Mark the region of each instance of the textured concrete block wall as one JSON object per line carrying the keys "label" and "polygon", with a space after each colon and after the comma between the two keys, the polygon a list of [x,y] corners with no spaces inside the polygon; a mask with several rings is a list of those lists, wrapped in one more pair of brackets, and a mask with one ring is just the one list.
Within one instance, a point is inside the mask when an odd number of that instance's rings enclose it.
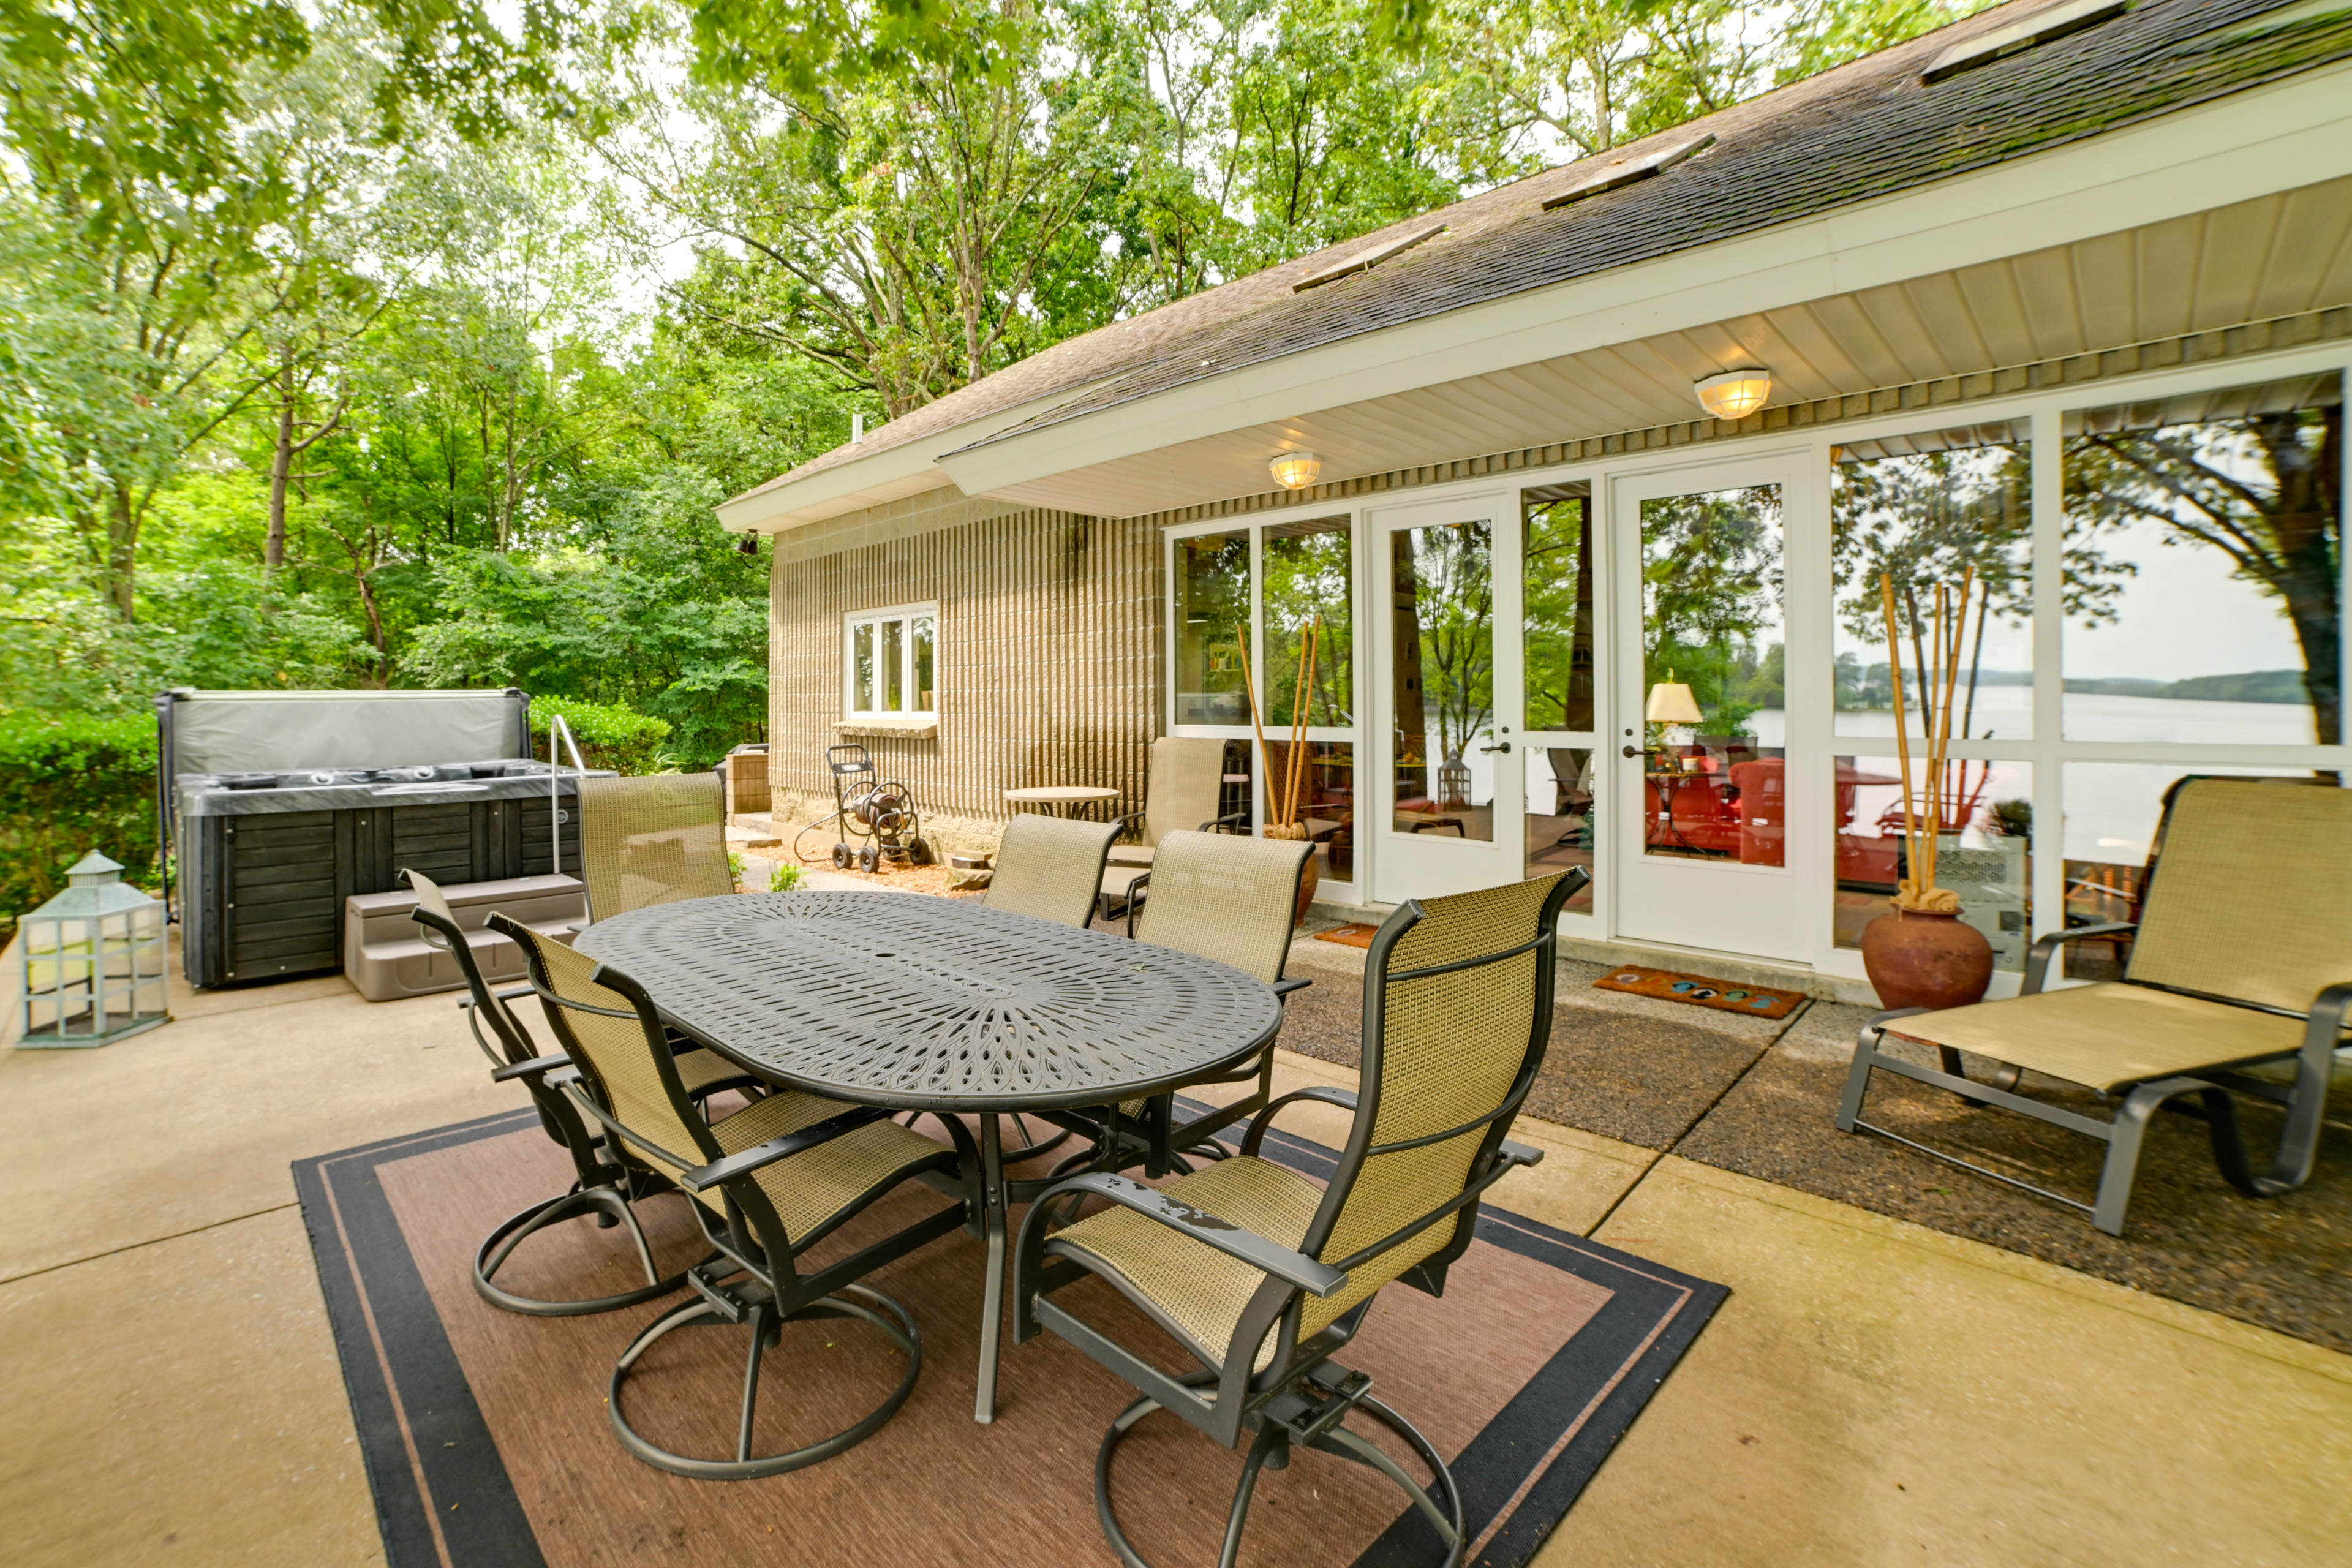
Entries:
{"label": "textured concrete block wall", "polygon": [[[991,848],[1003,827],[1005,788],[1063,784],[1108,785],[1126,793],[1120,810],[1141,809],[1150,740],[1160,731],[1160,566],[1158,530],[1143,520],[1111,521],[1066,512],[1007,508],[933,492],[782,536],[772,573],[771,775],[778,826],[812,822],[834,809],[824,748],[850,739],[867,746],[881,774],[910,785],[929,837],[943,849]],[[843,616],[859,611],[930,601],[940,605],[937,652],[938,732],[934,738],[839,733],[844,718]]]}

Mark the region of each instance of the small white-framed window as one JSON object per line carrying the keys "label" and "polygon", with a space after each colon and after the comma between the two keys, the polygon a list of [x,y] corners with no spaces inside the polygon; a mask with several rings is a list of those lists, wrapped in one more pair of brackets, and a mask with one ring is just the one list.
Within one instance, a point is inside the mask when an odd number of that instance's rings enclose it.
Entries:
{"label": "small white-framed window", "polygon": [[919,604],[860,612],[845,616],[845,715],[851,718],[926,715],[937,712],[937,640],[938,609],[936,604]]}

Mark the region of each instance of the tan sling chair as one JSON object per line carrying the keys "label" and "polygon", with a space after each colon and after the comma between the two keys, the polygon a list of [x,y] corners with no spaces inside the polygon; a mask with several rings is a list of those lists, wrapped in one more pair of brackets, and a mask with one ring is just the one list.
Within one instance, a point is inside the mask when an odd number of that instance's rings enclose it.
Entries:
{"label": "tan sling chair", "polygon": [[[1109,1173],[1090,1173],[1048,1187],[1028,1212],[1015,1257],[1016,1340],[1050,1329],[1142,1392],[1107,1431],[1097,1462],[1097,1518],[1121,1562],[1140,1563],[1113,1511],[1109,1477],[1117,1445],[1153,1410],[1168,1409],[1227,1447],[1253,1436],[1228,1517],[1223,1563],[1235,1561],[1257,1472],[1302,1446],[1368,1466],[1398,1485],[1443,1544],[1445,1568],[1460,1563],[1466,1543],[1461,1495],[1436,1449],[1394,1411],[1369,1396],[1370,1379],[1330,1360],[1357,1332],[1379,1288],[1397,1279],[1435,1296],[1472,1238],[1479,1195],[1512,1169],[1542,1157],[1504,1137],[1543,1059],[1551,1026],[1558,912],[1588,879],[1581,868],[1500,889],[1402,905],[1381,927],[1368,955],[1360,1093],[1309,1088],[1272,1101],[1251,1126],[1241,1152],[1157,1188]],[[1286,1104],[1315,1100],[1353,1110],[1353,1128],[1328,1187],[1256,1155],[1270,1123]],[[1104,1279],[1172,1336],[1199,1370],[1172,1376],[1076,1316],[1055,1294],[1090,1275]],[[1359,1412],[1385,1426],[1411,1448],[1432,1479],[1426,1487],[1346,1422]],[[1110,1205],[1057,1231],[1045,1225],[1062,1197],[1080,1194]]]}
{"label": "tan sling chair", "polygon": [[1132,828],[1138,842],[1111,846],[1102,879],[1101,912],[1109,916],[1124,909],[1132,885],[1153,865],[1158,847],[1171,833],[1191,831],[1210,832],[1221,827],[1245,830],[1247,810],[1221,816],[1225,745],[1224,741],[1162,736],[1152,742],[1144,810],[1118,819],[1123,835]]}
{"label": "tan sling chair", "polygon": [[583,868],[590,920],[598,921],[647,905],[734,893],[734,880],[726,852],[723,788],[714,773],[632,777],[584,777],[579,778]]}
{"label": "tan sling chair", "polygon": [[[477,1043],[490,1062],[495,1081],[522,1080],[549,1135],[572,1158],[576,1179],[568,1191],[529,1205],[495,1228],[476,1251],[473,1287],[484,1300],[508,1311],[541,1316],[587,1315],[632,1306],[677,1289],[684,1276],[659,1276],[632,1204],[677,1188],[650,1170],[618,1157],[601,1129],[584,1121],[541,1073],[526,1068],[542,1055],[509,1003],[531,994],[528,986],[493,993],[475,956],[476,938],[505,945],[504,939],[462,929],[436,882],[410,868],[400,872],[419,900],[412,918],[422,930],[422,941],[454,956],[470,994],[461,1004]],[[495,1275],[523,1242],[550,1226],[586,1216],[627,1230],[647,1284],[604,1297],[554,1300],[521,1296],[495,1284]],[[753,1080],[713,1052],[696,1051],[678,1059],[682,1087],[695,1101],[725,1089],[751,1089]]]}
{"label": "tan sling chair", "polygon": [[[2049,934],[2034,944],[2019,997],[1937,1012],[1912,1009],[1879,1014],[1863,1027],[1836,1125],[1879,1133],[1955,1164],[2087,1212],[2099,1230],[2121,1236],[2147,1124],[2159,1106],[2204,1119],[2222,1176],[2249,1196],[2273,1196],[2299,1187],[2311,1173],[2352,983],[2352,791],[2285,781],[2192,776],[2170,789],[2136,922],[2092,925]],[[2084,1204],[1895,1134],[1862,1119],[1873,1071],[1883,1069],[1950,1090],[1973,1106],[2016,1110],[2108,1143],[2095,1202]],[[2050,964],[2063,942],[2136,932],[2122,981],[2044,991]],[[2273,1101],[2287,1110],[2280,1143],[2267,1173],[2252,1171],[2240,1133],[2233,1092]],[[2025,1070],[2087,1088],[2118,1104],[2111,1121],[2082,1115],[2015,1092]],[[1940,1071],[1879,1049],[1885,1035],[1937,1049]],[[2000,1063],[1988,1085],[1964,1075],[1963,1051]],[[2248,1076],[2243,1068],[2294,1062],[2290,1084]],[[2194,1109],[2170,1102],[2194,1095]]]}
{"label": "tan sling chair", "polygon": [[[701,1479],[744,1479],[794,1469],[845,1451],[887,1424],[911,1392],[922,1361],[919,1332],[902,1305],[858,1281],[872,1271],[962,1226],[980,1212],[977,1152],[960,1120],[942,1118],[956,1143],[950,1150],[888,1120],[887,1112],[796,1091],[776,1091],[713,1123],[695,1112],[656,1006],[635,982],[500,915],[490,924],[524,948],[531,979],[564,1054],[525,1065],[564,1089],[578,1110],[603,1127],[608,1145],[629,1164],[656,1173],[687,1192],[711,1254],[685,1273],[694,1299],[653,1321],[624,1350],[611,1377],[605,1411],[616,1437],[629,1454],[660,1469]],[[831,1436],[782,1453],[754,1454],[754,1416],[770,1342],[785,1321],[852,1318],[878,1329],[907,1359],[895,1390],[867,1415]],[[713,1458],[666,1450],[638,1431],[625,1410],[626,1382],[647,1349],[676,1330],[709,1321],[746,1326],[747,1356],[732,1454]],[[948,1179],[962,1195],[904,1227],[807,1274],[798,1268],[803,1254],[906,1182],[929,1175]]]}
{"label": "tan sling chair", "polygon": [[987,907],[1027,914],[1071,926],[1086,927],[1093,917],[1107,850],[1118,825],[1020,813],[1010,818],[999,847],[991,880],[982,900]]}

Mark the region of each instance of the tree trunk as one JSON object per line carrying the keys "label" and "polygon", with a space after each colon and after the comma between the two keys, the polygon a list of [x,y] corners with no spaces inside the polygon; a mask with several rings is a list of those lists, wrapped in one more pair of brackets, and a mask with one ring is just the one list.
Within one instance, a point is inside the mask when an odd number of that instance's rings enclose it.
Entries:
{"label": "tree trunk", "polygon": [[287,536],[286,520],[287,496],[295,454],[295,395],[291,357],[282,360],[278,380],[278,400],[268,496],[268,528],[265,544],[265,574],[273,574],[284,565]]}
{"label": "tree trunk", "polygon": [[124,623],[135,622],[134,590],[136,538],[139,525],[138,510],[128,485],[118,479],[112,483],[108,503],[108,528],[106,574],[109,596]]}

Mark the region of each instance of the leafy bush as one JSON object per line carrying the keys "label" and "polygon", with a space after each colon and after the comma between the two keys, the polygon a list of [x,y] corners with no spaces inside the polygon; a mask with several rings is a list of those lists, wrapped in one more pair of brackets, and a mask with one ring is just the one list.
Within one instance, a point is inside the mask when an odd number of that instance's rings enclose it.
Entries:
{"label": "leafy bush", "polygon": [[[536,754],[543,754],[551,718],[560,714],[581,750],[583,761],[591,768],[609,769],[625,775],[651,773],[662,770],[661,745],[672,732],[667,721],[637,713],[624,706],[596,704],[566,698],[533,697],[530,710]],[[570,763],[568,752],[562,760]]]}
{"label": "leafy bush", "polygon": [[767,891],[779,893],[790,891],[803,880],[803,868],[795,864],[775,864],[770,874]]}
{"label": "leafy bush", "polygon": [[152,716],[112,718],[20,712],[0,716],[0,940],[13,928],[17,915],[35,908],[63,887],[66,868],[93,848],[123,864],[125,880],[152,887],[158,883],[154,791],[156,773],[155,724]]}

